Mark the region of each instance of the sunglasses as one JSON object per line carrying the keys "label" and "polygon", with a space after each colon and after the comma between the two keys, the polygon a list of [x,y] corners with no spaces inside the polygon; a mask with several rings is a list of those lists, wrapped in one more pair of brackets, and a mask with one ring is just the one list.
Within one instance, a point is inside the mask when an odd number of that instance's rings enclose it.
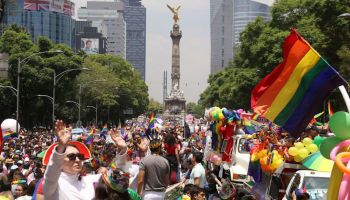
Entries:
{"label": "sunglasses", "polygon": [[75,161],[76,159],[77,158],[82,161],[83,160],[85,160],[84,154],[79,153],[73,154],[75,153],[69,153],[71,154],[67,154],[68,159],[71,161]]}

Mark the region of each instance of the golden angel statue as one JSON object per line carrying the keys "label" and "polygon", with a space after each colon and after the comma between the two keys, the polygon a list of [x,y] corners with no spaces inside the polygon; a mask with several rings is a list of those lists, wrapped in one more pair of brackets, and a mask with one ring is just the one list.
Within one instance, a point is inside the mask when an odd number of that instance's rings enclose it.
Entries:
{"label": "golden angel statue", "polygon": [[174,14],[173,19],[176,25],[179,20],[179,18],[178,13],[181,6],[176,7],[178,8],[172,7],[167,4],[167,6],[172,12]]}

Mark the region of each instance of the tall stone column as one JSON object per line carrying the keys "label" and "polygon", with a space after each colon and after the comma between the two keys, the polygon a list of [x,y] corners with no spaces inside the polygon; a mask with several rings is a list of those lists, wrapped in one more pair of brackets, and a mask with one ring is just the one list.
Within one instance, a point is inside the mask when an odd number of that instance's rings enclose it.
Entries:
{"label": "tall stone column", "polygon": [[174,24],[173,26],[173,30],[172,30],[170,35],[172,39],[173,44],[172,47],[172,72],[171,76],[172,82],[172,88],[171,93],[172,93],[179,90],[180,88],[180,44],[180,40],[182,36],[182,32],[179,30],[179,26],[178,24]]}

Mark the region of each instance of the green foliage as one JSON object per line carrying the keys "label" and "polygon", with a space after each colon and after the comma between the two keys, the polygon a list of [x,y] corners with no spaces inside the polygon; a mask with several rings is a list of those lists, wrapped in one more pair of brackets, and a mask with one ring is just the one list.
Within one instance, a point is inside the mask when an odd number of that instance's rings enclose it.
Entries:
{"label": "green foliage", "polygon": [[[282,45],[291,28],[296,28],[301,35],[311,44],[316,51],[329,62],[332,66],[336,68],[345,79],[349,81],[350,31],[350,18],[342,18],[337,16],[343,13],[350,13],[350,1],[330,0],[279,0],[273,6],[271,11],[272,19],[269,23],[259,17],[254,21],[248,24],[244,31],[240,33],[240,44],[239,48],[235,49],[235,56],[233,60],[226,69],[210,76],[208,80],[209,86],[201,95],[199,103],[205,106],[225,106],[231,108],[242,108],[249,109],[251,90],[257,82],[273,70],[282,60]],[[336,102],[342,102],[341,96],[335,94],[331,98]],[[344,108],[344,104],[340,105],[336,104],[336,110]],[[251,72],[244,71],[244,69],[251,69]],[[250,78],[252,79],[245,80],[241,77]]]}
{"label": "green foliage", "polygon": [[164,108],[163,109],[163,104],[157,101],[152,98],[150,98],[148,108],[147,113],[149,116],[152,112],[156,114],[157,113],[162,113]]}
{"label": "green foliage", "polygon": [[[104,121],[127,117],[123,115],[123,109],[132,108],[135,115],[146,111],[149,103],[148,96],[147,85],[141,80],[139,75],[132,68],[130,64],[121,57],[109,55],[95,55],[87,56],[81,52],[76,53],[65,44],[54,44],[48,39],[44,37],[37,38],[36,43],[32,42],[31,37],[25,30],[17,26],[9,26],[0,38],[0,51],[4,53],[9,53],[9,80],[0,80],[0,85],[10,85],[16,88],[17,80],[17,74],[18,60],[21,60],[20,111],[20,121],[22,126],[29,127],[36,125],[51,125],[52,115],[52,103],[46,98],[36,96],[39,94],[52,96],[53,88],[53,81],[54,73],[58,75],[63,72],[70,69],[80,69],[83,67],[89,68],[89,71],[74,70],[57,77],[56,87],[56,118],[71,122],[77,122],[77,107],[64,103],[68,100],[78,101],[79,93],[79,84],[84,84],[82,95],[81,113],[83,122],[89,120],[93,121],[95,115],[90,112],[86,112],[84,108],[88,105],[98,105],[100,118]],[[5,118],[13,117],[16,109],[16,99],[9,89],[0,88],[0,92],[1,110],[0,121]],[[105,82],[93,83],[86,83],[103,78]],[[47,52],[61,49],[62,53]],[[92,114],[86,117],[85,113]]]}
{"label": "green foliage", "polygon": [[258,81],[258,74],[256,69],[246,68],[239,68],[232,66],[226,68],[222,71],[209,77],[209,82],[210,86],[202,93],[199,103],[206,108],[216,106],[229,108],[231,109],[235,108],[239,108],[250,109],[250,92],[255,85]]}
{"label": "green foliage", "polygon": [[206,108],[202,106],[202,105],[191,102],[186,105],[187,113],[190,114],[194,115],[196,118],[200,118],[204,116],[205,109]]}

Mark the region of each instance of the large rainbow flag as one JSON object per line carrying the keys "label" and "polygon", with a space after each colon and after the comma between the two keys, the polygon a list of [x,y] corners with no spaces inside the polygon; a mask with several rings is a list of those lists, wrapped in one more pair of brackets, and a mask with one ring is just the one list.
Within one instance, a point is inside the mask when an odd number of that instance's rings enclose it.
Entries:
{"label": "large rainbow flag", "polygon": [[329,65],[301,36],[296,30],[292,29],[290,34],[285,40],[283,46],[283,61],[253,89],[251,97],[251,107],[257,113],[262,115],[266,118],[281,126],[287,131],[296,136],[304,130],[314,115],[322,111],[322,105],[324,101],[335,88],[346,83],[336,70]]}

